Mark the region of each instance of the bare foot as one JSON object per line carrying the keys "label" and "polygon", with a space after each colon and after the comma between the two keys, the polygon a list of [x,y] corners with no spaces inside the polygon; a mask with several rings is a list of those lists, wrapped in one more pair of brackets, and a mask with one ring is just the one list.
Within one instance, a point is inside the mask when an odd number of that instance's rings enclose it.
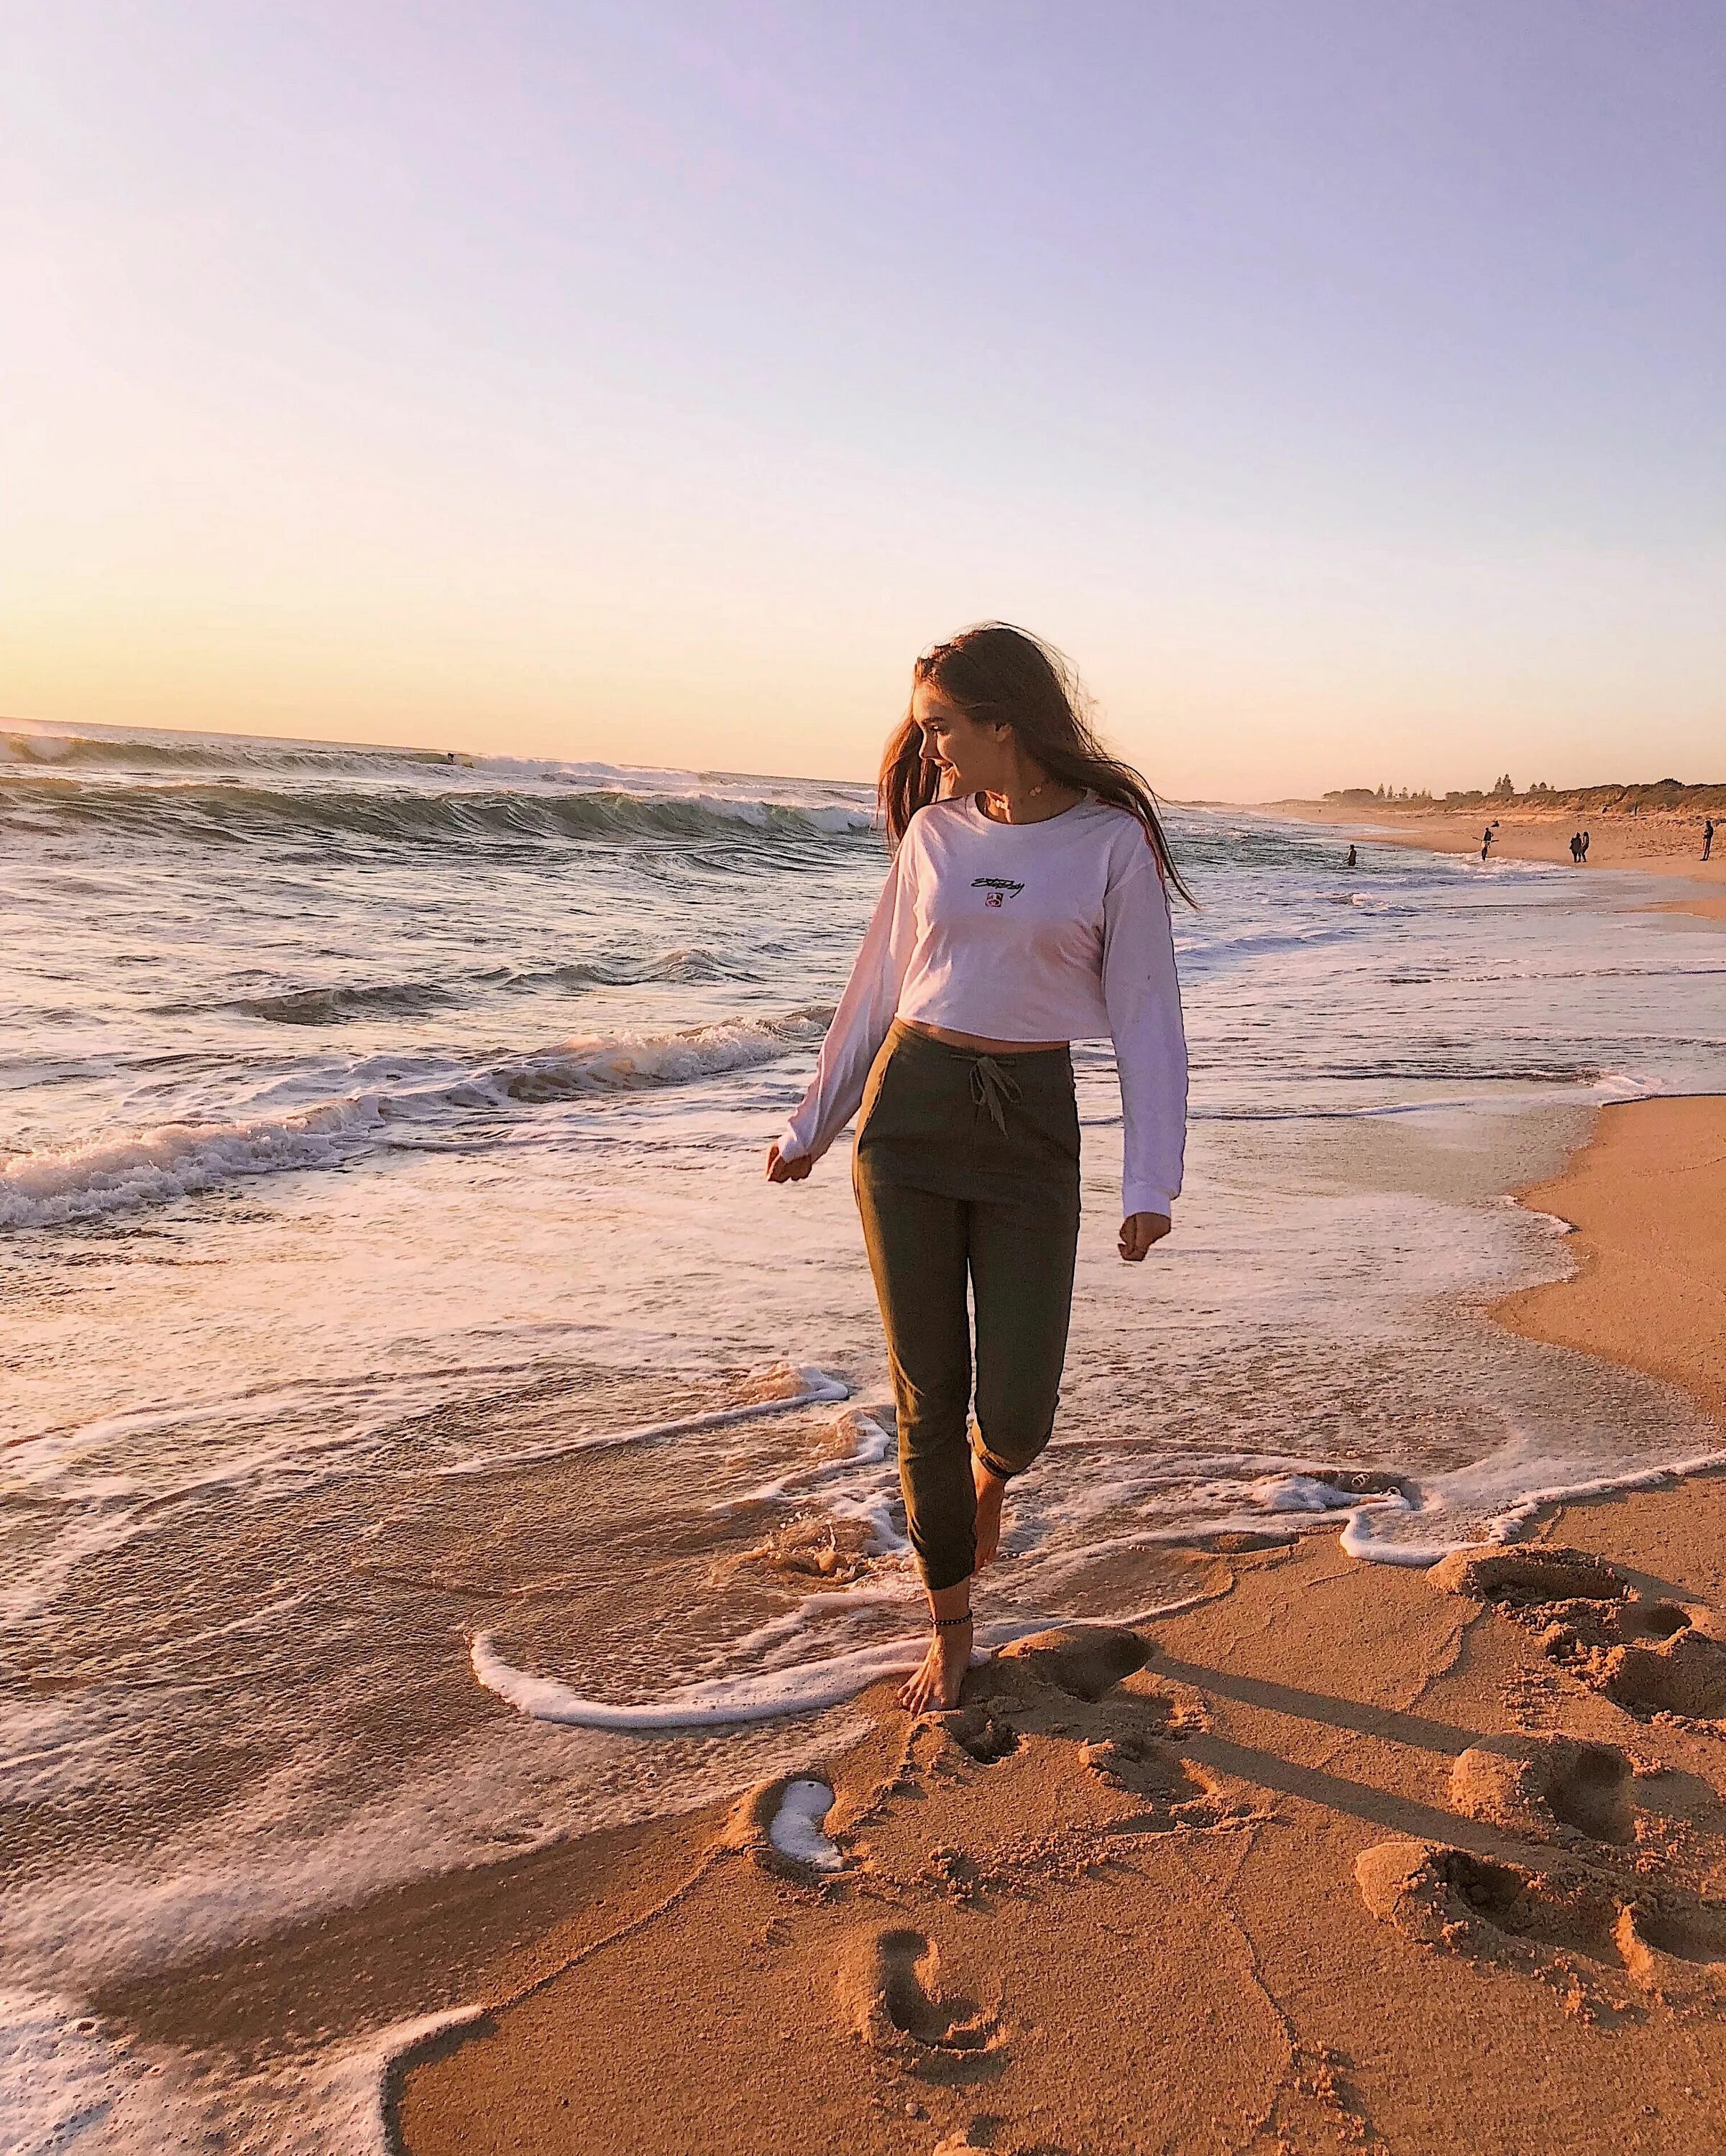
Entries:
{"label": "bare foot", "polygon": [[974,1569],[980,1572],[998,1553],[1000,1536],[1002,1507],[1007,1484],[990,1472],[973,1451],[972,1461],[976,1495],[975,1547]]}
{"label": "bare foot", "polygon": [[957,1706],[964,1675],[968,1666],[973,1628],[968,1620],[963,1624],[945,1626],[933,1633],[924,1661],[898,1693],[898,1702],[913,1714],[946,1711]]}

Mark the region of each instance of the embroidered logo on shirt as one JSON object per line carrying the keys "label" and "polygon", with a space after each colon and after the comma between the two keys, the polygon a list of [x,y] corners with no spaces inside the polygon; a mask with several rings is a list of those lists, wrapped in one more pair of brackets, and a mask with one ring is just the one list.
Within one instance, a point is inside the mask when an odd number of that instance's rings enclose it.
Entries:
{"label": "embroidered logo on shirt", "polygon": [[1006,879],[989,877],[979,877],[973,880],[972,888],[984,890],[984,906],[998,909],[1003,907],[1006,897],[1020,894],[1024,888],[1022,883]]}

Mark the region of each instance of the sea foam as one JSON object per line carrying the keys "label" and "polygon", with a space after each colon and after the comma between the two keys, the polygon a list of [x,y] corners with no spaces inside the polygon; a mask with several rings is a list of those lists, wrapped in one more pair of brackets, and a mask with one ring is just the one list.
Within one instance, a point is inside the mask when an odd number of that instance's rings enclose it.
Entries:
{"label": "sea foam", "polygon": [[629,1032],[560,1043],[422,1086],[365,1091],[281,1115],[226,1122],[172,1122],[121,1136],[0,1157],[0,1229],[53,1227],[168,1204],[242,1178],[341,1166],[393,1136],[392,1126],[692,1083],[756,1068],[819,1043],[829,1012],[819,1006],[774,1017],[722,1020],[665,1034]]}
{"label": "sea foam", "polygon": [[220,1123],[169,1122],[126,1137],[108,1137],[84,1145],[26,1152],[0,1161],[0,1229],[54,1226],[171,1202],[246,1177],[338,1165],[364,1148],[384,1122],[382,1104],[375,1096],[323,1104],[289,1116]]}
{"label": "sea foam", "polygon": [[[68,1999],[0,1992],[0,2148],[11,2156],[152,2156],[166,2149],[191,2148],[269,2148],[270,2156],[386,2156],[396,2144],[387,2118],[392,2082],[403,2061],[434,2040],[479,2020],[484,2009],[469,2005],[412,2019],[339,2045],[326,2053],[243,2065],[227,2056],[193,2057],[142,2041]],[[254,2138],[261,2118],[270,2120],[267,2145]]]}
{"label": "sea foam", "polygon": [[912,1672],[922,1659],[926,1642],[921,1636],[890,1641],[781,1670],[711,1680],[670,1689],[653,1701],[632,1704],[611,1702],[584,1696],[568,1685],[516,1668],[498,1654],[491,1635],[480,1632],[471,1640],[470,1658],[475,1676],[485,1688],[533,1719],[596,1730],[639,1732],[682,1730],[742,1723],[812,1712],[845,1702],[881,1677]]}
{"label": "sea foam", "polygon": [[835,1799],[830,1785],[814,1779],[800,1778],[787,1783],[769,1829],[769,1840],[774,1850],[791,1861],[821,1871],[832,1872],[843,1869],[844,1860],[838,1848],[822,1830],[822,1825]]}
{"label": "sea foam", "polygon": [[843,1379],[816,1368],[779,1363],[750,1380],[753,1389],[774,1388],[753,1400],[689,1416],[634,1426],[620,1431],[594,1433],[500,1453],[474,1456],[436,1471],[442,1476],[465,1476],[516,1469],[583,1452],[653,1443],[746,1422],[813,1404],[834,1403],[848,1398],[849,1389]]}

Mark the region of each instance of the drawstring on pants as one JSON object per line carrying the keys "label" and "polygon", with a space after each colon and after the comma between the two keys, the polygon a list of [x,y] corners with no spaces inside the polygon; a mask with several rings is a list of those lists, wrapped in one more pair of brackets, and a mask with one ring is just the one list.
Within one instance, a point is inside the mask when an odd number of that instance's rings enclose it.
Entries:
{"label": "drawstring on pants", "polygon": [[1020,1080],[989,1055],[979,1055],[972,1064],[969,1085],[973,1102],[979,1107],[986,1107],[994,1122],[1004,1137],[1006,1133],[1004,1106],[1021,1101],[1023,1091]]}

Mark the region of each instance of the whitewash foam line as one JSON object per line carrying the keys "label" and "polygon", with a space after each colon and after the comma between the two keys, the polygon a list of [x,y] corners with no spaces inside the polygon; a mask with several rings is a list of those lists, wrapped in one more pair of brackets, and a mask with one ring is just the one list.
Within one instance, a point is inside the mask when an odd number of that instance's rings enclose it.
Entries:
{"label": "whitewash foam line", "polygon": [[652,1702],[615,1703],[586,1697],[562,1682],[516,1669],[497,1655],[489,1635],[479,1633],[470,1643],[474,1676],[482,1686],[533,1719],[590,1729],[641,1733],[747,1723],[816,1711],[847,1702],[881,1677],[912,1672],[922,1660],[927,1642],[921,1637],[890,1642],[792,1668],[753,1676],[716,1679],[674,1689]]}
{"label": "whitewash foam line", "polygon": [[782,1396],[615,1432],[599,1433],[501,1454],[481,1455],[435,1471],[439,1477],[477,1475],[508,1471],[588,1450],[650,1443],[740,1423],[814,1404],[830,1404],[850,1398],[850,1388],[842,1379],[813,1367],[791,1366],[789,1374],[800,1389]]}
{"label": "whitewash foam line", "polygon": [[449,2034],[484,2020],[489,2010],[483,2004],[468,2004],[399,2024],[378,2034],[362,2052],[347,2054],[341,2062],[357,2078],[363,2077],[366,2097],[361,2121],[368,2140],[358,2156],[396,2156],[402,2145],[392,2116],[401,2080],[418,2052]]}
{"label": "whitewash foam line", "polygon": [[830,1012],[811,1005],[775,1018],[741,1016],[665,1034],[635,1032],[568,1041],[544,1050],[443,1075],[429,1085],[393,1091],[370,1090],[310,1105],[285,1115],[222,1122],[178,1121],[0,1159],[0,1230],[44,1229],[164,1205],[248,1178],[342,1167],[380,1146],[394,1142],[393,1127],[455,1114],[508,1110],[690,1083],[756,1068],[819,1044]]}
{"label": "whitewash foam line", "polygon": [[727,1514],[755,1503],[796,1503],[819,1489],[824,1508],[834,1519],[860,1522],[868,1532],[867,1553],[890,1557],[907,1553],[911,1545],[894,1523],[893,1507],[898,1495],[898,1478],[890,1466],[879,1478],[862,1477],[862,1488],[831,1487],[837,1478],[856,1476],[858,1471],[882,1466],[894,1442],[893,1434],[876,1416],[860,1409],[840,1419],[836,1427],[849,1433],[855,1440],[853,1450],[835,1458],[801,1465],[735,1497],[728,1497],[709,1507],[715,1514]]}
{"label": "whitewash foam line", "polygon": [[783,1501],[788,1492],[862,1466],[878,1464],[885,1460],[894,1435],[876,1416],[859,1409],[844,1419],[844,1425],[856,1440],[853,1450],[834,1458],[799,1466],[735,1497],[727,1498],[710,1508],[716,1512],[730,1512],[744,1505]]}
{"label": "whitewash foam line", "polygon": [[1425,1568],[1459,1550],[1493,1548],[1516,1542],[1544,1512],[1564,1503],[1665,1486],[1691,1476],[1726,1470],[1726,1452],[1713,1451],[1616,1475],[1553,1483],[1522,1492],[1484,1522],[1484,1532],[1427,1541],[1395,1539],[1382,1532],[1383,1523],[1441,1512],[1448,1507],[1424,1502],[1418,1488],[1377,1491],[1364,1496],[1329,1485],[1318,1468],[1270,1479],[1256,1498],[1263,1511],[1239,1510],[1194,1526],[1138,1528],[1089,1545],[1065,1567],[1045,1568],[1045,1579],[1111,1552],[1150,1545],[1176,1546],[1220,1532],[1248,1532],[1289,1543],[1340,1523],[1339,1545],[1345,1554],[1361,1562]]}
{"label": "whitewash foam line", "polygon": [[[516,1669],[498,1654],[489,1634],[480,1633],[470,1641],[471,1667],[479,1683],[531,1718],[569,1726],[635,1733],[753,1722],[813,1712],[842,1703],[884,1676],[910,1672],[921,1660],[925,1643],[921,1635],[755,1675],[715,1678],[673,1689],[653,1702],[620,1703],[593,1699],[561,1681]],[[1524,1493],[1490,1522],[1487,1536],[1421,1543],[1392,1542],[1374,1532],[1379,1515],[1408,1516],[1421,1509],[1415,1500],[1395,1491],[1346,1502],[1339,1543],[1345,1554],[1364,1562],[1426,1568],[1457,1549],[1496,1547],[1515,1541],[1541,1511],[1559,1503],[1660,1486],[1695,1474],[1726,1470],[1726,1452],[1715,1451],[1645,1470],[1546,1486]],[[752,1634],[743,1645],[779,1650],[797,1630],[838,1606],[880,1605],[906,1599],[892,1590],[866,1589],[814,1597]],[[986,1626],[973,1658],[974,1665],[1009,1640],[1027,1636],[1053,1620]],[[1206,1591],[1106,1622],[1138,1625],[1181,1614],[1216,1598]],[[1279,1513],[1290,1534],[1301,1532],[1295,1521],[1328,1526],[1337,1512],[1301,1508]],[[1153,1532],[1117,1538],[1120,1546],[1166,1538]],[[1342,1498],[1350,1495],[1313,1481],[1312,1491]]]}
{"label": "whitewash foam line", "polygon": [[[862,1587],[806,1596],[791,1609],[763,1624],[737,1643],[733,1653],[765,1661],[752,1673],[722,1676],[678,1686],[654,1701],[625,1704],[591,1699],[563,1682],[515,1669],[498,1654],[490,1634],[475,1635],[470,1647],[473,1671],[480,1683],[531,1717],[567,1725],[636,1733],[763,1721],[820,1710],[847,1701],[883,1676],[909,1673],[918,1666],[927,1648],[926,1632],[831,1656],[793,1662],[788,1660],[798,1633],[845,1613],[920,1602],[920,1591],[909,1581],[896,1588]],[[981,1665],[999,1645],[1045,1628],[1050,1619],[981,1625],[972,1655],[973,1666]]]}
{"label": "whitewash foam line", "polygon": [[50,1227],[174,1202],[241,1178],[342,1165],[372,1143],[385,1121],[378,1096],[366,1095],[323,1104],[279,1119],[255,1119],[222,1123],[167,1123],[134,1135],[98,1139],[86,1144],[18,1155],[0,1165],[0,1229]]}
{"label": "whitewash foam line", "polygon": [[483,2019],[483,2006],[466,2005],[397,2024],[318,2056],[249,2071],[139,2041],[70,1999],[23,1993],[0,1992],[0,2148],[23,2156],[58,2156],[58,2151],[87,2150],[106,2156],[156,2156],[162,2150],[199,2146],[234,2146],[236,2128],[272,2116],[285,2130],[268,2143],[285,2156],[392,2156],[399,2147],[390,2116],[399,2079],[416,2054],[439,2037]]}
{"label": "whitewash foam line", "polygon": [[[470,1645],[474,1675],[481,1685],[534,1720],[614,1732],[642,1733],[758,1722],[809,1712],[844,1703],[884,1676],[910,1673],[921,1663],[927,1647],[927,1634],[752,1675],[717,1678],[674,1688],[651,1702],[619,1703],[589,1699],[568,1684],[516,1669],[499,1656],[490,1634],[476,1634]],[[752,1640],[783,1640],[813,1604],[823,1605],[821,1614],[838,1604],[871,1604],[907,1599],[877,1589],[818,1597],[749,1635]],[[979,1667],[1002,1646],[1047,1629],[1060,1620],[1042,1616],[980,1625],[970,1664]],[[1128,1616],[1087,1621],[1134,1626],[1185,1612],[1218,1598],[1216,1590],[1204,1590]]]}
{"label": "whitewash foam line", "polygon": [[1726,1452],[1713,1451],[1646,1469],[1550,1486],[1524,1492],[1489,1522],[1486,1537],[1428,1543],[1404,1543],[1385,1539],[1374,1532],[1373,1517],[1380,1512],[1407,1513],[1415,1509],[1408,1499],[1390,1495],[1351,1508],[1339,1540],[1344,1553],[1365,1562],[1425,1568],[1460,1549],[1491,1548],[1516,1542],[1543,1511],[1564,1503],[1663,1486],[1691,1476],[1726,1470]]}

